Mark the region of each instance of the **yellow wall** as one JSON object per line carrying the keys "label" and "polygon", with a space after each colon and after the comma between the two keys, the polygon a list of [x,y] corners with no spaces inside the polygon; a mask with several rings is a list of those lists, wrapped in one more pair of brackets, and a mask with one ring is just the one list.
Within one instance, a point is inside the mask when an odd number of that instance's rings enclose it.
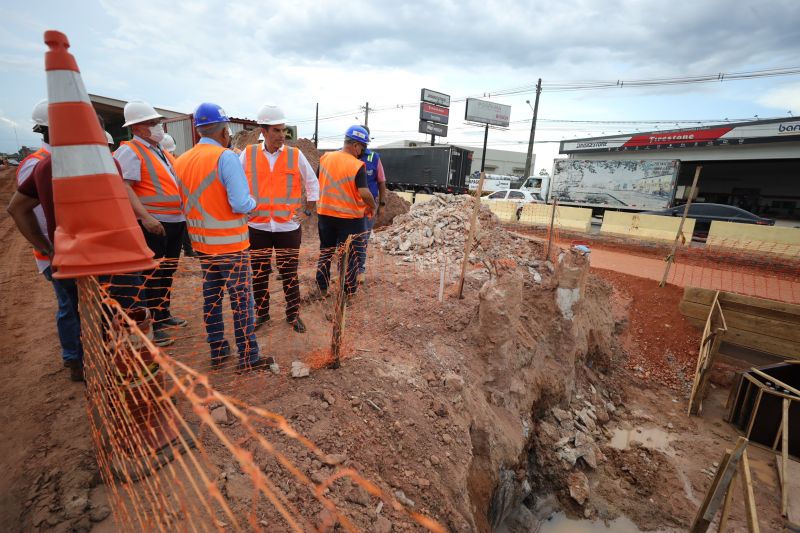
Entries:
{"label": "yellow wall", "polygon": [[[554,225],[559,228],[588,233],[591,227],[591,209],[563,206],[557,206]],[[552,212],[552,205],[545,204],[531,203],[524,206],[520,216],[520,223],[525,225],[540,226],[549,226]]]}
{"label": "yellow wall", "polygon": [[[625,236],[645,240],[667,241],[672,243],[679,228],[681,217],[677,217],[610,211],[606,210],[601,228],[601,233]],[[684,224],[682,244],[688,245],[691,241],[691,237],[694,229],[694,219],[687,218]]]}
{"label": "yellow wall", "polygon": [[410,203],[414,204],[414,193],[412,192],[396,192],[397,195]]}
{"label": "yellow wall", "polygon": [[788,256],[800,259],[800,228],[765,226],[730,222],[712,221],[706,246],[728,247],[762,253],[771,253]]}
{"label": "yellow wall", "polygon": [[495,215],[503,222],[517,222],[517,211],[519,206],[516,202],[504,200],[493,200],[484,202]]}
{"label": "yellow wall", "polygon": [[423,203],[428,201],[434,198],[434,195],[421,193],[417,193],[415,196],[414,203]]}

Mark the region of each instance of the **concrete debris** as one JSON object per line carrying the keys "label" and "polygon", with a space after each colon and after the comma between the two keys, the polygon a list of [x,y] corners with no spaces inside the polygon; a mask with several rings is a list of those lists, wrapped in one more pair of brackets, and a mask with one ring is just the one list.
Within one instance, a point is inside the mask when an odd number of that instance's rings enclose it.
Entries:
{"label": "concrete debris", "polygon": [[390,520],[384,516],[380,516],[375,520],[373,531],[376,533],[391,533],[392,529],[392,524]]}
{"label": "concrete debris", "polygon": [[[407,213],[396,216],[392,225],[375,235],[374,240],[388,255],[403,256],[404,261],[418,263],[421,268],[438,269],[445,262],[450,265],[456,265],[462,260],[465,243],[468,234],[475,199],[468,195],[449,195],[436,193],[432,200],[419,204],[414,204]],[[536,283],[542,283],[542,276],[538,269],[544,266],[540,260],[535,259],[541,252],[541,245],[506,230],[500,226],[498,221],[486,205],[481,205],[478,216],[470,261],[477,264],[512,260],[518,265],[523,266]]]}
{"label": "concrete debris", "polygon": [[588,477],[582,472],[577,471],[570,473],[568,479],[568,486],[570,495],[578,504],[583,505],[587,499],[590,491]]}
{"label": "concrete debris", "polygon": [[307,365],[300,361],[293,361],[291,365],[291,369],[290,373],[293,378],[297,378],[308,377],[310,374],[310,369]]}
{"label": "concrete debris", "polygon": [[398,489],[393,493],[398,502],[407,507],[415,507],[415,502],[406,496],[404,492]]}
{"label": "concrete debris", "polygon": [[227,410],[224,406],[220,406],[215,408],[211,412],[211,416],[213,420],[216,424],[228,424],[228,417]]}

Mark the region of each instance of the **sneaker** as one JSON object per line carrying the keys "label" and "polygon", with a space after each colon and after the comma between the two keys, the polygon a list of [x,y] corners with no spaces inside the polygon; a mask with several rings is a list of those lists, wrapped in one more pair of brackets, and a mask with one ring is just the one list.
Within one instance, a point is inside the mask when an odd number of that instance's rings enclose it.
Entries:
{"label": "sneaker", "polygon": [[217,369],[229,358],[231,351],[229,342],[225,339],[222,346],[217,354],[214,354],[212,349],[211,361],[211,365],[212,369]]}
{"label": "sneaker", "polygon": [[299,316],[292,320],[287,317],[287,322],[292,324],[293,330],[298,333],[306,333],[306,328]]}
{"label": "sneaker", "polygon": [[168,335],[166,331],[162,329],[154,331],[153,343],[159,347],[165,347],[170,345],[174,343],[174,339]]}
{"label": "sneaker", "polygon": [[254,372],[265,370],[269,366],[267,360],[264,358],[259,358],[256,362],[252,363],[239,364],[236,369],[237,373]]}
{"label": "sneaker", "polygon": [[263,326],[265,324],[270,321],[270,316],[271,315],[267,314],[262,316],[257,316],[255,322],[255,328],[253,329],[257,330]]}
{"label": "sneaker", "polygon": [[65,365],[70,371],[70,380],[74,382],[83,382],[84,380],[83,362],[80,360],[71,360],[65,361]]}
{"label": "sneaker", "polygon": [[187,326],[188,322],[184,319],[172,316],[171,316],[161,322],[161,326],[172,327],[183,327]]}

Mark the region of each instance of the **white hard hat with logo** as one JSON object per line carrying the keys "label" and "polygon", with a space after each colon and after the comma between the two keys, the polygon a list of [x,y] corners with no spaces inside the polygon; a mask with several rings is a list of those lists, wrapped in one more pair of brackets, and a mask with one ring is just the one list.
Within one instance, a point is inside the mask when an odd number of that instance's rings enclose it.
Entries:
{"label": "white hard hat with logo", "polygon": [[262,106],[257,115],[257,119],[256,120],[259,125],[270,125],[285,124],[286,120],[284,113],[278,106],[267,104]]}
{"label": "white hard hat with logo", "polygon": [[124,108],[124,117],[126,122],[122,125],[125,127],[155,119],[161,118],[165,118],[155,110],[152,106],[145,102],[141,101],[129,101]]}
{"label": "white hard hat with logo", "polygon": [[48,127],[49,123],[48,114],[48,99],[43,99],[34,106],[32,113],[32,120],[36,125],[41,126]]}
{"label": "white hard hat with logo", "polygon": [[168,134],[165,134],[164,137],[160,143],[161,148],[165,151],[170,152],[174,152],[176,148],[176,144],[172,136]]}
{"label": "white hard hat with logo", "polygon": [[105,136],[107,141],[107,144],[112,145],[114,144],[114,140],[110,133],[108,131],[104,131]]}

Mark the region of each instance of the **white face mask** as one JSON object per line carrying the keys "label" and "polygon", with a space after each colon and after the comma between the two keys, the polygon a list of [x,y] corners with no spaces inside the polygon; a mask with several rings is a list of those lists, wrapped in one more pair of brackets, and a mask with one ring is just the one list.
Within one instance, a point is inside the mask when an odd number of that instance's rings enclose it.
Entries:
{"label": "white face mask", "polygon": [[151,140],[155,141],[155,143],[160,143],[164,139],[165,133],[162,123],[157,125],[149,127],[149,131]]}

